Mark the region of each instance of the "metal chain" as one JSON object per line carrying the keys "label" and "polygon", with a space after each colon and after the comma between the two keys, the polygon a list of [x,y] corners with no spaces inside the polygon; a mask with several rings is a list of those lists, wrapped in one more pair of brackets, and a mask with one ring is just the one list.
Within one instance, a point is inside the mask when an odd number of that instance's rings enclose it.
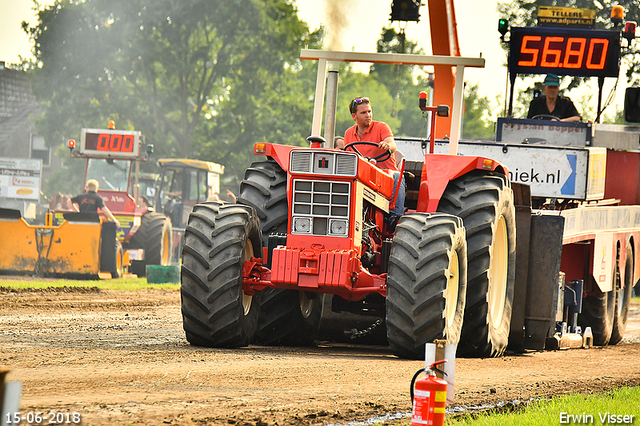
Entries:
{"label": "metal chain", "polygon": [[349,335],[350,333],[350,338],[353,339],[363,337],[369,334],[376,328],[381,325],[384,321],[383,319],[377,319],[374,323],[367,328],[361,331],[356,330],[358,329],[345,330],[345,334]]}

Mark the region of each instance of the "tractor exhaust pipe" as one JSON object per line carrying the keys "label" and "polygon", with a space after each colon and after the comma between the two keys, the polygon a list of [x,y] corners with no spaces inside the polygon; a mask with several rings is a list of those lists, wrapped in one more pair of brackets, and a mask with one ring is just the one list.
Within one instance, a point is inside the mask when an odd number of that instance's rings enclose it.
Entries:
{"label": "tractor exhaust pipe", "polygon": [[338,71],[333,69],[331,62],[327,77],[326,100],[325,121],[324,126],[325,132],[324,137],[327,142],[327,148],[335,148],[335,142],[334,140],[336,123],[337,100],[338,90]]}

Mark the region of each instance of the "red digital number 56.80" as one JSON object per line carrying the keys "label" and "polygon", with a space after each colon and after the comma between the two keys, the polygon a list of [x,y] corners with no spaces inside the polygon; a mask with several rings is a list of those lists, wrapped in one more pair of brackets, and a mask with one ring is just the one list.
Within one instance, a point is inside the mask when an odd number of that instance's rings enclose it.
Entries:
{"label": "red digital number 56.80", "polygon": [[520,45],[520,55],[530,55],[518,61],[518,66],[527,67],[559,68],[601,70],[605,69],[609,44],[609,40],[604,38],[569,37],[555,36],[548,36],[542,37],[538,35],[524,35]]}
{"label": "red digital number 56.80", "polygon": [[128,153],[133,152],[134,144],[134,135],[125,134],[125,135],[120,134],[116,134],[100,133],[98,137],[97,151],[123,152]]}

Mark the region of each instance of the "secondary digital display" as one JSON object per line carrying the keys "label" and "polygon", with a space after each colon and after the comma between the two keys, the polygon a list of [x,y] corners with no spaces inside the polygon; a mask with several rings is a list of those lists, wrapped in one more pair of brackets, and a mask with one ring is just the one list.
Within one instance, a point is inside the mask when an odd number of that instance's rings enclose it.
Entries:
{"label": "secondary digital display", "polygon": [[616,31],[547,27],[511,27],[510,32],[510,46],[509,69],[512,74],[532,74],[555,73],[561,75],[586,76],[617,77],[619,72],[620,52],[620,33]]}
{"label": "secondary digital display", "polygon": [[136,131],[92,129],[82,129],[82,136],[79,151],[83,154],[107,158],[111,157],[124,158],[137,158],[140,154],[140,132]]}
{"label": "secondary digital display", "polygon": [[119,134],[115,133],[111,134],[105,133],[89,133],[86,135],[85,148],[91,150],[96,150],[106,152],[118,152],[129,153],[133,152],[135,138],[133,134]]}

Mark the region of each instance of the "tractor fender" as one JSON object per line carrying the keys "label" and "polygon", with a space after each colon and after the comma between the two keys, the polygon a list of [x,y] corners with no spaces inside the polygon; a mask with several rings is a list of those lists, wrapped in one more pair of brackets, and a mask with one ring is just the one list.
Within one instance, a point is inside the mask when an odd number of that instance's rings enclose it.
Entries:
{"label": "tractor fender", "polygon": [[503,175],[508,176],[508,171],[506,167],[497,161],[483,157],[458,156],[434,154],[426,154],[424,162],[418,196],[417,211],[422,212],[436,212],[441,198],[449,182],[474,170],[492,171]]}

